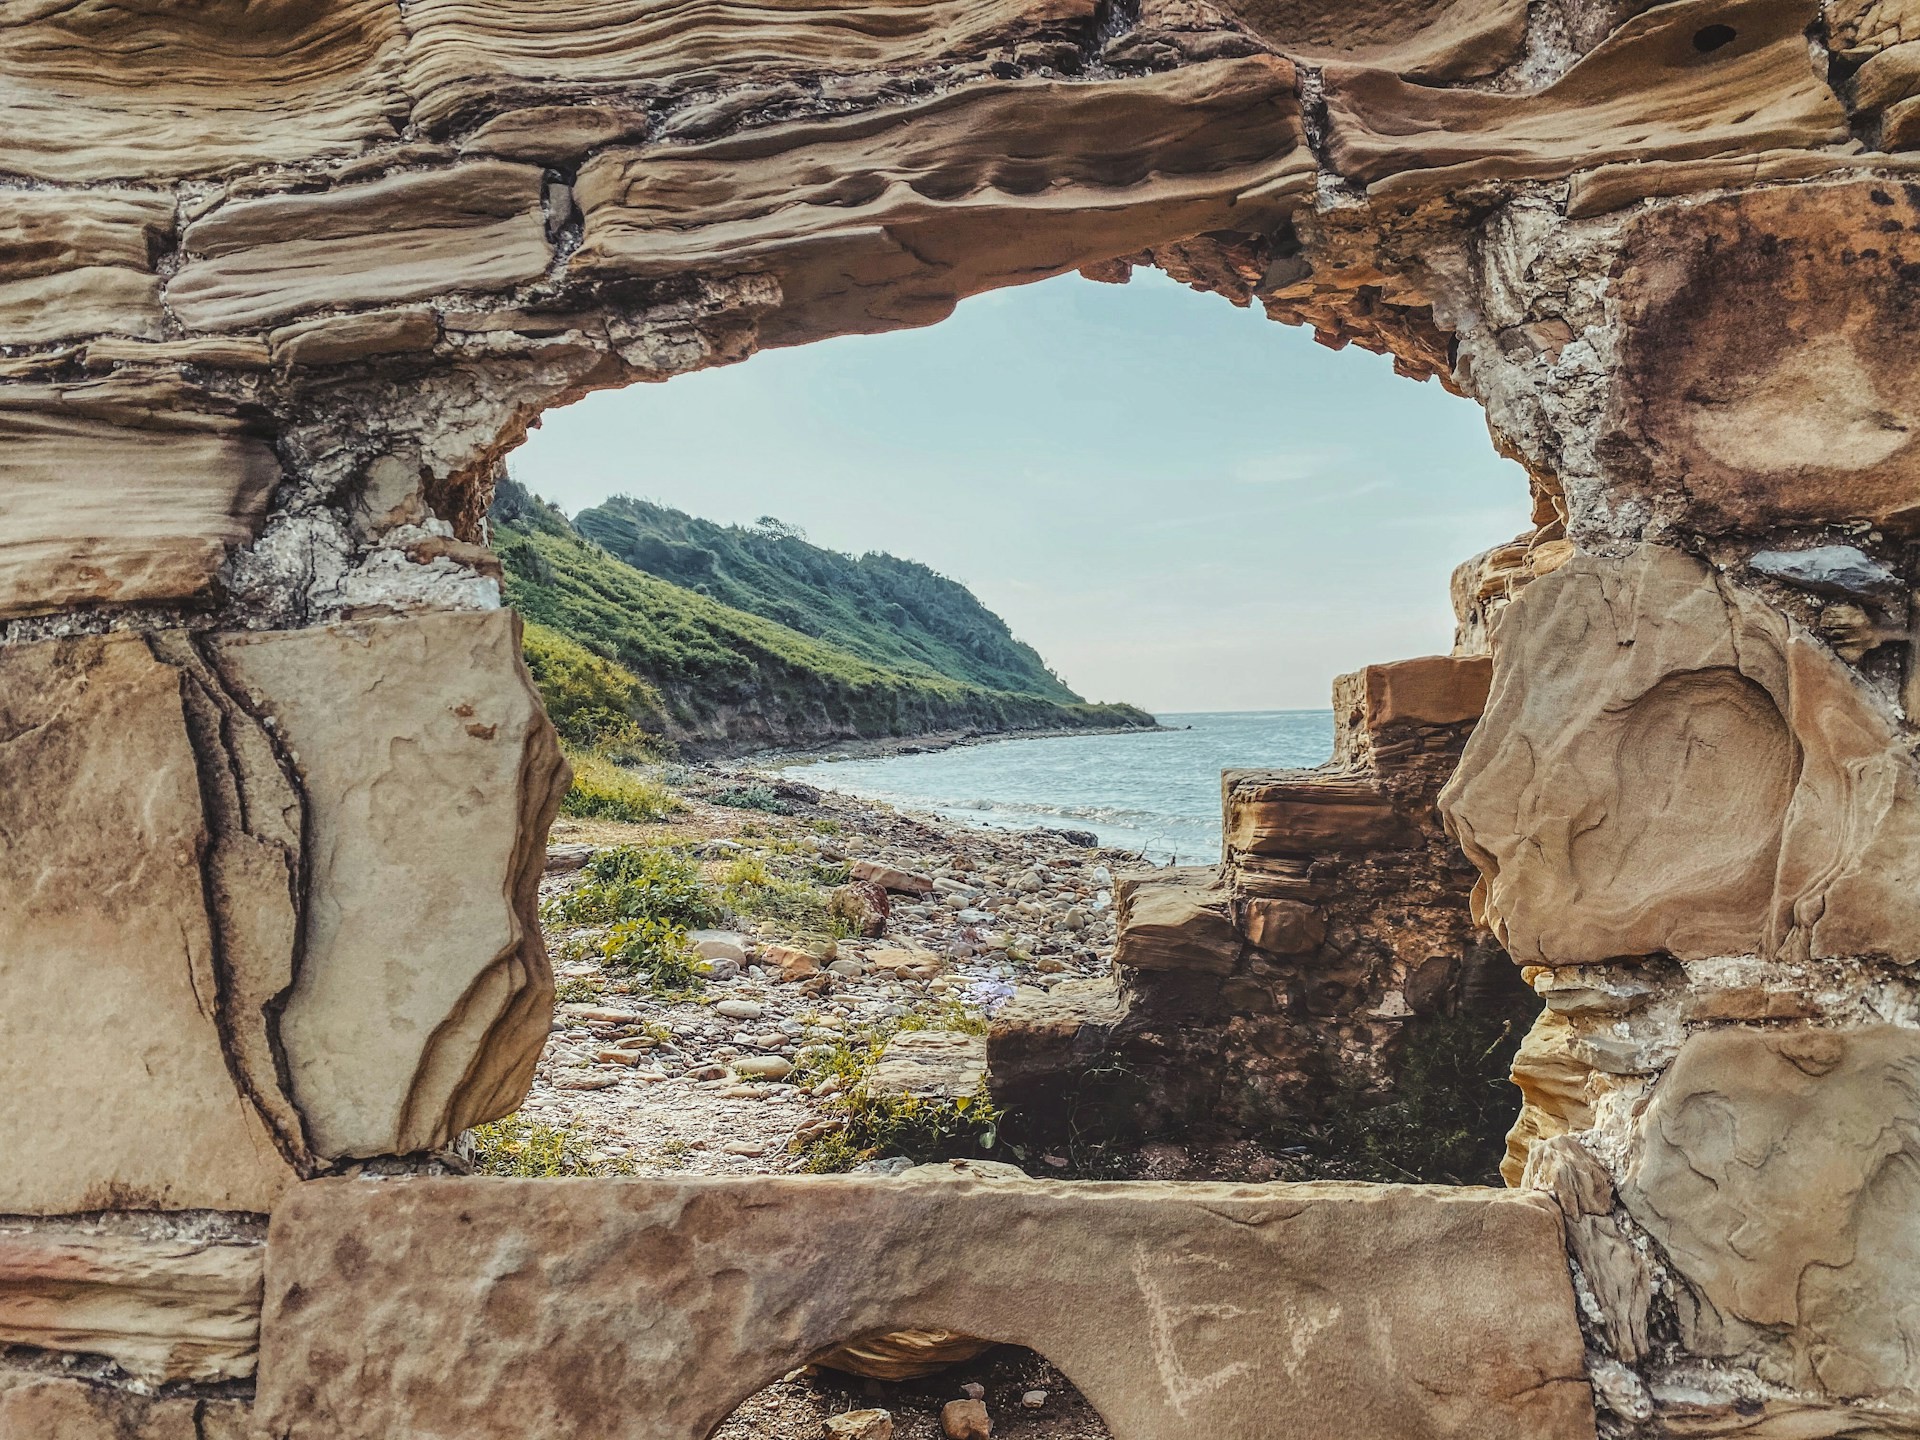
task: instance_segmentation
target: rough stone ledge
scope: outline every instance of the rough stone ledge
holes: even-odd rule
[[[1558,1210],[1543,1196],[1479,1189],[1341,1184],[1249,1186],[781,1176],[744,1181],[323,1180],[295,1187],[275,1212],[270,1238],[257,1421],[272,1440],[370,1440],[455,1433],[467,1440],[566,1434],[574,1440],[701,1440],[744,1399],[783,1373],[841,1342],[904,1328],[949,1331],[1033,1347],[1056,1362],[1124,1440],[1262,1436],[1265,1440],[1590,1439],[1594,1420]]]

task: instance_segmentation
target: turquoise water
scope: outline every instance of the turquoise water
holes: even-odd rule
[[[820,762],[805,768],[805,779],[829,788],[970,823],[1006,828],[1063,827],[1094,832],[1103,844],[1141,852],[1159,862],[1210,863],[1218,857],[1220,842],[1219,774],[1224,767],[1308,767],[1327,761],[1333,748],[1331,710],[1162,714],[1160,724],[1175,728],[1155,732],[998,741],[925,754]]]

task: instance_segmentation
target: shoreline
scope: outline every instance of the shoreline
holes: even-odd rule
[[[974,730],[929,732],[921,735],[856,738],[799,747],[779,747],[742,753],[725,760],[708,762],[783,769],[842,760],[863,760],[915,754],[936,753],[951,749],[1020,740],[1168,733],[1184,728],[1157,724],[1150,726],[1127,726],[1017,729],[985,732]]]

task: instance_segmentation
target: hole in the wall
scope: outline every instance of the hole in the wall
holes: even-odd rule
[[[834,1417],[853,1416],[837,1428],[853,1432],[848,1440],[872,1440],[884,1427],[861,1423],[862,1412],[885,1411],[893,1440],[943,1440],[942,1413],[950,1403],[967,1401],[977,1387],[995,1440],[1109,1440],[1112,1433],[1096,1409],[1051,1362],[1035,1351],[1011,1345],[992,1345],[979,1354],[916,1377],[880,1379],[824,1366],[809,1366],[751,1395],[713,1433],[711,1440],[819,1440]]]
[[[795,546],[899,553],[974,587],[1087,696],[1181,714],[1180,727],[1228,716],[1214,741],[1156,737],[1180,758],[1178,801],[1057,787],[1142,780],[1137,735],[1031,742],[1086,754],[1023,774],[978,770],[888,799],[960,818],[1084,830],[1160,864],[1218,858],[1221,769],[1241,765],[1313,768],[1330,758],[1332,675],[1452,648],[1448,590],[1452,564],[1529,526],[1521,475],[1491,453],[1478,410],[1431,387],[1404,386],[1383,359],[1354,350],[1329,358],[1310,338],[1143,272],[1124,288],[1063,279],[971,302],[938,327],[760,354],[745,364],[592,398],[547,420],[512,465],[521,491],[557,499],[592,547],[651,577],[824,643],[852,645],[823,602],[849,602],[864,619],[912,602],[827,567],[823,598],[786,591],[762,607],[735,582]],[[1505,1068],[1525,1023],[1510,994],[1531,1002],[1510,962],[1450,936],[1383,966],[1372,935],[1333,927],[1340,963],[1262,962],[1224,993],[1218,976],[1196,976],[1156,1065],[1204,1069],[1179,1047],[1238,1016],[1284,1014],[1293,1030],[1270,1048],[1304,1078],[1232,1099],[1234,1135],[1212,1134],[1219,1096],[1183,1093],[1150,1128],[1122,1093],[1140,1081],[1137,1057],[1098,1067],[1076,1084],[1063,1135],[1010,1121],[997,1147],[952,1150],[1060,1178],[1490,1181],[1517,1105]],[[897,861],[987,895],[990,919],[899,901],[883,941],[841,937],[856,961],[879,945],[924,947],[942,958],[944,989],[901,988],[884,1006],[984,1008],[991,991],[1103,977],[1113,954],[1111,880],[1091,884],[1073,903],[1107,906],[1099,938],[1018,915],[1005,877],[1032,861],[954,859],[935,845]],[[845,1111],[789,1094],[755,1106],[754,1154],[730,1163],[717,1136],[676,1110],[682,1091],[654,1083],[632,1133],[595,1135],[646,1173],[749,1173],[949,1157],[875,1123],[836,1159],[787,1140]],[[671,1079],[734,1063],[712,1047],[744,1044],[793,1061],[820,1036],[772,1032],[804,1011],[863,1026],[866,977],[839,977],[808,999],[748,972],[763,1019],[742,1026],[648,999],[635,1004],[697,1034],[645,1048],[685,1052]],[[521,518],[499,517],[511,598],[533,622],[582,623],[581,598],[604,582],[574,584]],[[609,624],[582,643],[661,687],[665,706],[700,707],[735,725],[756,701],[728,672],[654,674],[638,628]],[[1308,1053],[1351,1013],[1376,1029],[1382,1071],[1417,1062],[1422,1090],[1403,1105]],[[828,816],[747,777],[701,779],[703,813],[800,830]],[[568,1001],[608,978],[585,926],[549,930]],[[623,490],[686,514],[634,529],[582,519]],[[1424,1138],[1449,1131],[1449,1096],[1470,1097],[1477,1149],[1444,1151]],[[1015,748],[979,746],[901,761],[984,765]],[[1347,624],[1352,607],[1407,605],[1422,616],[1417,632],[1397,608],[1368,629]],[[1302,1120],[1302,1095],[1338,1089],[1338,1114]],[[599,1102],[556,1096],[540,1120],[597,1114]],[[770,917],[741,913],[699,922],[749,931]],[[577,1066],[594,1065],[595,1044],[559,1035]],[[1196,694],[1180,687],[1225,678],[1244,688]],[[824,767],[800,778],[829,787],[851,772]],[[682,756],[713,754],[690,725]],[[1232,717],[1290,712],[1286,728]],[[1117,815],[1161,806],[1148,827]],[[645,1037],[597,1035],[608,1048]]]
[[[1692,39],[1693,48],[1700,54],[1710,54],[1732,43],[1738,38],[1736,29],[1721,22],[1702,27],[1696,31]]]

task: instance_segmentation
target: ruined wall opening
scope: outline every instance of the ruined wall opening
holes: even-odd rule
[[[1341,356],[1149,269],[1122,288],[1128,266],[997,291],[930,327],[814,343],[547,412],[508,465],[490,519],[510,601],[531,623],[528,656],[577,767],[554,843],[605,871],[550,876],[543,913],[566,1008],[520,1120],[481,1136],[481,1164],[521,1174],[529,1136],[577,1135],[573,1166],[650,1174],[827,1171],[972,1156],[1058,1177],[1495,1183],[1518,1101],[1507,1072],[1538,1003],[1468,912],[1473,869],[1440,829],[1433,806],[1485,697],[1486,622],[1540,544],[1524,473],[1489,450],[1479,409],[1358,348]],[[934,572],[890,591],[841,551],[893,552],[985,589],[991,611],[963,591],[976,668],[953,664]],[[1162,736],[1062,737],[1017,749],[943,749],[960,735],[1130,726],[1125,707],[1082,707],[1080,695],[1181,713]],[[607,850],[625,846],[633,867],[672,867],[703,895],[622,912]],[[913,784],[933,764],[957,771],[959,810]],[[640,918],[691,934],[696,960],[630,928]],[[933,814],[931,829],[887,818],[874,799]],[[986,702],[942,711],[925,678]],[[873,677],[851,685],[821,672],[845,661]],[[880,685],[897,685],[890,706],[862,708]],[[594,666],[621,672],[589,700]],[[1049,685],[1067,702],[1006,694]]]
[[[954,1358],[943,1362],[936,1348],[941,1338],[921,1332],[893,1333],[837,1350],[784,1376],[750,1396],[712,1433],[711,1440],[869,1440],[984,1440],[990,1435],[1012,1440],[1112,1440],[1109,1425],[1057,1366],[1033,1349],[980,1341],[946,1342]]]
[[[1445,0],[1408,7],[1293,0],[925,0],[756,6],[332,0],[328,4],[35,4],[1,28],[0,435],[0,1157],[4,1337],[37,1353],[0,1371],[0,1431],[168,1440],[264,1430],[286,1440],[525,1436],[644,1415],[677,1438],[716,1423],[686,1377],[755,1323],[762,1358],[867,1331],[941,1262],[1006,1305],[1059,1303],[1032,1273],[1119,1279],[1071,1370],[1103,1375],[1129,1433],[1554,1436],[1920,1430],[1911,1203],[1916,1137],[1916,612],[1914,286],[1920,42],[1897,0]],[[548,1046],[555,991],[535,912],[547,828],[567,784],[483,530],[497,462],[546,408],[828,337],[931,324],[967,295],[1084,267],[1111,277],[1150,264],[1470,393],[1535,482],[1533,529],[1464,578],[1475,602],[1507,599],[1486,705],[1437,800],[1479,872],[1469,904],[1546,996],[1506,1190],[783,1179],[556,1185],[447,1176],[458,1137],[519,1104]],[[1281,972],[1327,955],[1365,856],[1415,853],[1388,772],[1416,790],[1447,768],[1474,695],[1436,672],[1370,666],[1336,708],[1372,779],[1343,788],[1251,771],[1228,786],[1231,883],[1113,884],[1128,983],[1058,994],[988,1064],[1057,1094],[1058,1050],[1128,1045],[1172,1078],[1208,1073],[1209,1005],[1245,1015]],[[671,1040],[572,995],[570,1050],[638,1074]],[[703,1314],[705,1347],[608,1347],[607,1335],[678,1336]],[[1315,970],[1322,1005],[1373,1005],[1368,986]],[[1293,1034],[1268,1032],[1262,1060],[1289,1066]],[[817,1301],[803,1346],[783,1326]]]

